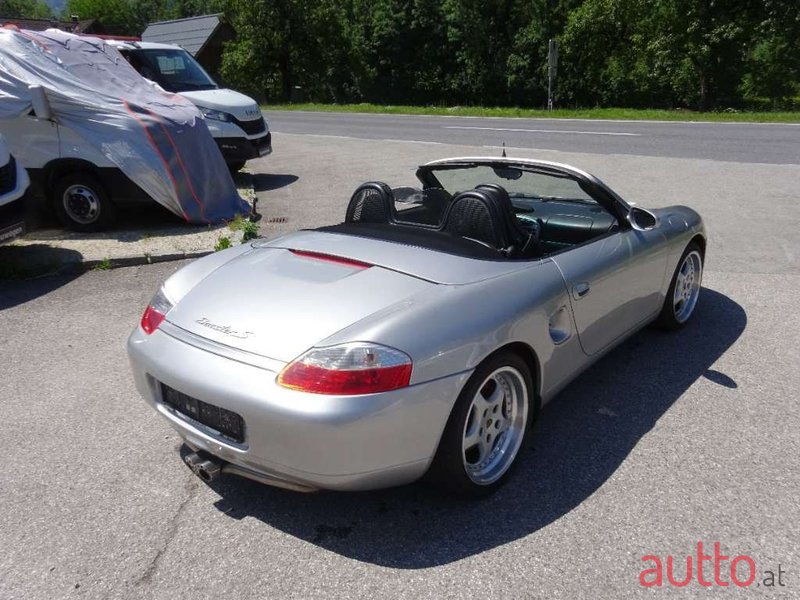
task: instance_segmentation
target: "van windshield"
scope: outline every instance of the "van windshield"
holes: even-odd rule
[[[174,93],[189,91],[217,89],[217,85],[194,58],[187,51],[180,49],[141,49],[128,52],[126,57],[134,68],[144,77],[157,83],[166,90]]]

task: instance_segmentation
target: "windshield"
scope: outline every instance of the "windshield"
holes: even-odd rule
[[[167,91],[176,92],[217,89],[217,85],[194,58],[187,51],[180,49],[144,49],[129,52],[126,57],[134,68],[144,77],[156,82]]]
[[[573,179],[532,169],[530,170],[511,166],[467,165],[432,167],[429,171],[438,181],[443,189],[453,195],[459,192],[472,189],[482,184],[496,184],[505,188],[512,199],[555,200],[591,203],[596,203]]]

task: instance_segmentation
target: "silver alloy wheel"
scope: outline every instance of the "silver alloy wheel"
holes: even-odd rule
[[[512,464],[521,445],[527,420],[528,408],[528,392],[524,377],[518,370],[510,366],[503,366],[496,370],[486,378],[475,395],[470,406],[464,428],[462,440],[462,455],[465,472],[474,483],[481,485],[488,485],[498,480]]]
[[[87,225],[96,221],[100,215],[101,207],[100,200],[95,192],[89,187],[79,184],[75,184],[68,187],[64,192],[62,198],[62,203],[67,216],[76,223]]]
[[[698,251],[693,250],[684,258],[676,277],[673,298],[673,309],[676,321],[683,323],[689,319],[696,305],[701,285],[702,273],[702,259]]]

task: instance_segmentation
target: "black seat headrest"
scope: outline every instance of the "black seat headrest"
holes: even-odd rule
[[[510,199],[510,197],[506,189],[501,185],[493,183],[486,183],[477,185],[475,189],[483,190],[487,190],[493,193],[496,197],[498,202],[503,210],[507,210],[513,217],[513,205]]]
[[[498,215],[506,234],[506,238],[509,242],[505,253],[510,257],[517,258],[530,257],[538,253],[538,233],[529,232],[522,228],[517,219],[513,204],[506,189],[500,185],[492,183],[478,185],[476,189],[484,192],[491,196],[495,204]]]
[[[346,211],[345,223],[391,223],[394,219],[394,198],[391,188],[383,182],[367,182],[358,187],[351,198]]]
[[[477,241],[500,251],[504,250],[509,244],[503,225],[494,200],[488,193],[478,189],[462,192],[453,198],[447,208],[441,229],[448,233]]]

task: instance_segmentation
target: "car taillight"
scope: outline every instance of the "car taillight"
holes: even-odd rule
[[[151,334],[158,328],[165,318],[168,312],[173,308],[173,304],[167,297],[162,287],[155,295],[145,310],[141,320],[140,324],[145,333]]]
[[[408,355],[395,349],[370,343],[357,342],[322,348],[312,349],[288,365],[279,375],[277,381],[283,387],[305,392],[332,395],[356,395],[383,392],[409,386],[413,363]]]

